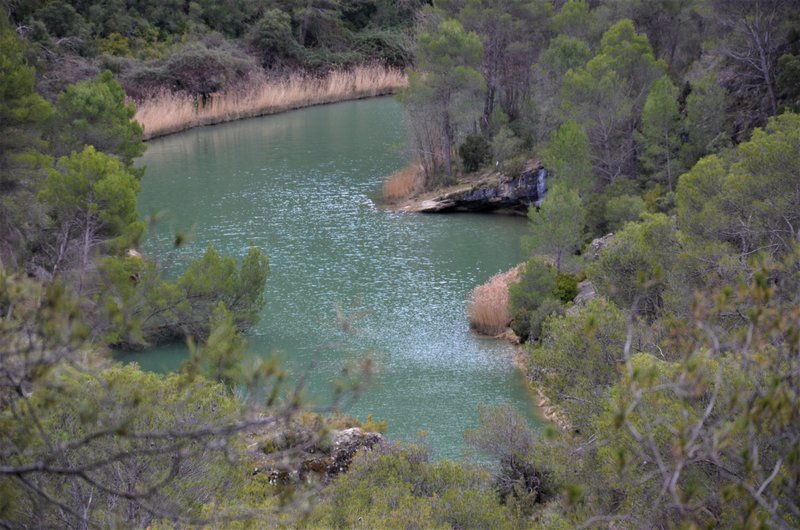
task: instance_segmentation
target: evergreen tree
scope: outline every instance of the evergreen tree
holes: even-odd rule
[[[731,140],[730,121],[728,108],[729,98],[724,89],[710,75],[691,85],[691,91],[686,99],[685,111],[686,115],[685,124],[687,140],[681,147],[681,158],[685,168],[691,167],[703,156],[710,154],[728,146]]]
[[[571,254],[578,250],[583,240],[583,230],[585,219],[585,211],[581,200],[576,191],[569,189],[564,184],[559,184],[552,187],[546,195],[544,200],[539,208],[530,207],[528,214],[530,233],[523,238],[523,244],[530,252],[552,257],[557,271],[561,269]]]
[[[679,154],[682,126],[677,99],[678,91],[666,75],[654,82],[646,100],[642,114],[641,132],[639,136],[643,149],[639,157],[645,169],[658,181],[665,181],[669,192],[673,191],[675,181],[681,172]]]
[[[438,138],[426,138],[437,146],[442,158],[442,164],[435,163],[426,168],[430,180],[441,167],[449,178],[453,175],[452,157],[457,136],[464,130],[464,126],[473,123],[476,116],[473,104],[485,89],[485,81],[477,69],[483,57],[483,47],[476,33],[467,33],[457,20],[445,20],[434,31],[422,33],[418,39],[417,64],[419,71],[412,73],[405,101],[411,112],[412,121],[418,120],[421,124],[432,119],[439,131]],[[432,148],[427,145],[422,148]]]
[[[549,141],[542,151],[542,159],[545,166],[553,172],[558,182],[564,183],[568,188],[577,191],[585,200],[594,186],[588,138],[583,128],[577,123],[573,121],[568,121],[552,134]]]
[[[636,33],[631,20],[623,20],[613,25],[603,36],[598,54],[582,68],[567,72],[562,93],[562,108],[566,115],[583,125],[589,137],[595,171],[609,183],[630,171],[635,150],[633,135],[636,123],[651,83],[663,74],[666,64],[656,60],[645,36]]]
[[[57,124],[53,130],[52,141],[54,149],[58,155],[67,155],[73,151],[80,151],[86,146],[92,146],[98,150],[119,156],[127,166],[131,166],[133,159],[143,154],[145,146],[142,140],[143,127],[133,120],[136,107],[125,99],[125,93],[110,71],[105,71],[93,80],[83,81],[69,86],[59,95],[57,105]]]

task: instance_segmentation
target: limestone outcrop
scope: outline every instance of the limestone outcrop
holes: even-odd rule
[[[422,201],[414,210],[423,213],[472,212],[496,212],[513,213],[525,215],[531,205],[539,206],[547,190],[547,170],[542,167],[524,170],[520,175],[513,177],[502,177],[498,180],[494,179],[486,179],[465,190],[452,191],[430,199]]]

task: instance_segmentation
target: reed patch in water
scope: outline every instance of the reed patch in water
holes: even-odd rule
[[[478,332],[486,335],[495,336],[504,332],[511,322],[511,316],[509,312],[509,284],[518,280],[519,266],[510,270],[493,276],[485,283],[472,290],[468,307],[470,326]]]
[[[394,202],[408,198],[421,190],[424,180],[424,176],[421,169],[418,164],[412,163],[392,174],[383,184],[383,197],[386,202]]]
[[[272,78],[263,73],[252,75],[242,89],[210,95],[205,105],[199,105],[197,98],[186,94],[163,91],[137,102],[137,112],[135,118],[144,126],[144,138],[148,139],[176,132],[197,126],[207,125],[290,110],[315,105],[388,94],[406,86],[407,80],[402,71],[378,66],[361,66],[347,70],[333,71],[321,78],[299,72],[278,78]]]

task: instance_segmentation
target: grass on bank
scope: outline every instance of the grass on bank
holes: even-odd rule
[[[254,76],[247,82],[245,88],[236,91],[213,94],[205,106],[198,107],[196,98],[185,94],[162,91],[137,103],[137,112],[135,118],[144,126],[144,138],[148,139],[176,132],[197,126],[207,125],[284,111],[314,105],[387,94],[407,85],[407,80],[402,71],[378,66],[360,66],[349,70],[333,71],[323,77],[313,77],[299,72],[279,79],[271,78],[262,73]]]
[[[391,175],[383,185],[383,197],[386,202],[394,202],[409,198],[422,189],[423,183],[423,177],[422,172],[417,164],[412,163]]]
[[[495,274],[485,283],[473,289],[468,307],[470,326],[478,332],[486,335],[495,336],[505,331],[511,321],[511,316],[509,312],[509,285],[518,280],[519,267],[515,267],[506,272]]]

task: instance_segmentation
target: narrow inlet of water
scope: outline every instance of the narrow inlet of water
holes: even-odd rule
[[[365,419],[368,414],[388,421],[390,438],[412,440],[422,431],[436,458],[460,458],[465,448],[461,432],[476,425],[479,405],[510,402],[538,428],[533,401],[511,359],[514,350],[508,344],[479,337],[467,329],[466,300],[473,287],[524,259],[518,241],[527,228],[522,218],[460,214],[441,216],[389,212],[375,206],[382,179],[406,163],[404,122],[400,106],[392,98],[377,98],[317,107],[193,130],[151,141],[141,163],[147,168],[138,205],[143,215],[158,214],[159,221],[142,249],[177,274],[211,244],[222,253],[242,257],[250,245],[257,245],[271,256],[266,305],[260,322],[248,335],[249,355],[280,355],[285,368],[296,377],[314,362],[309,382],[309,398],[321,404],[343,365],[370,357],[377,368],[371,387],[346,413]],[[125,355],[124,360],[138,362],[145,370],[175,370],[186,356],[185,346],[173,345]],[[171,249],[175,230],[190,234],[189,243],[177,250]]]

